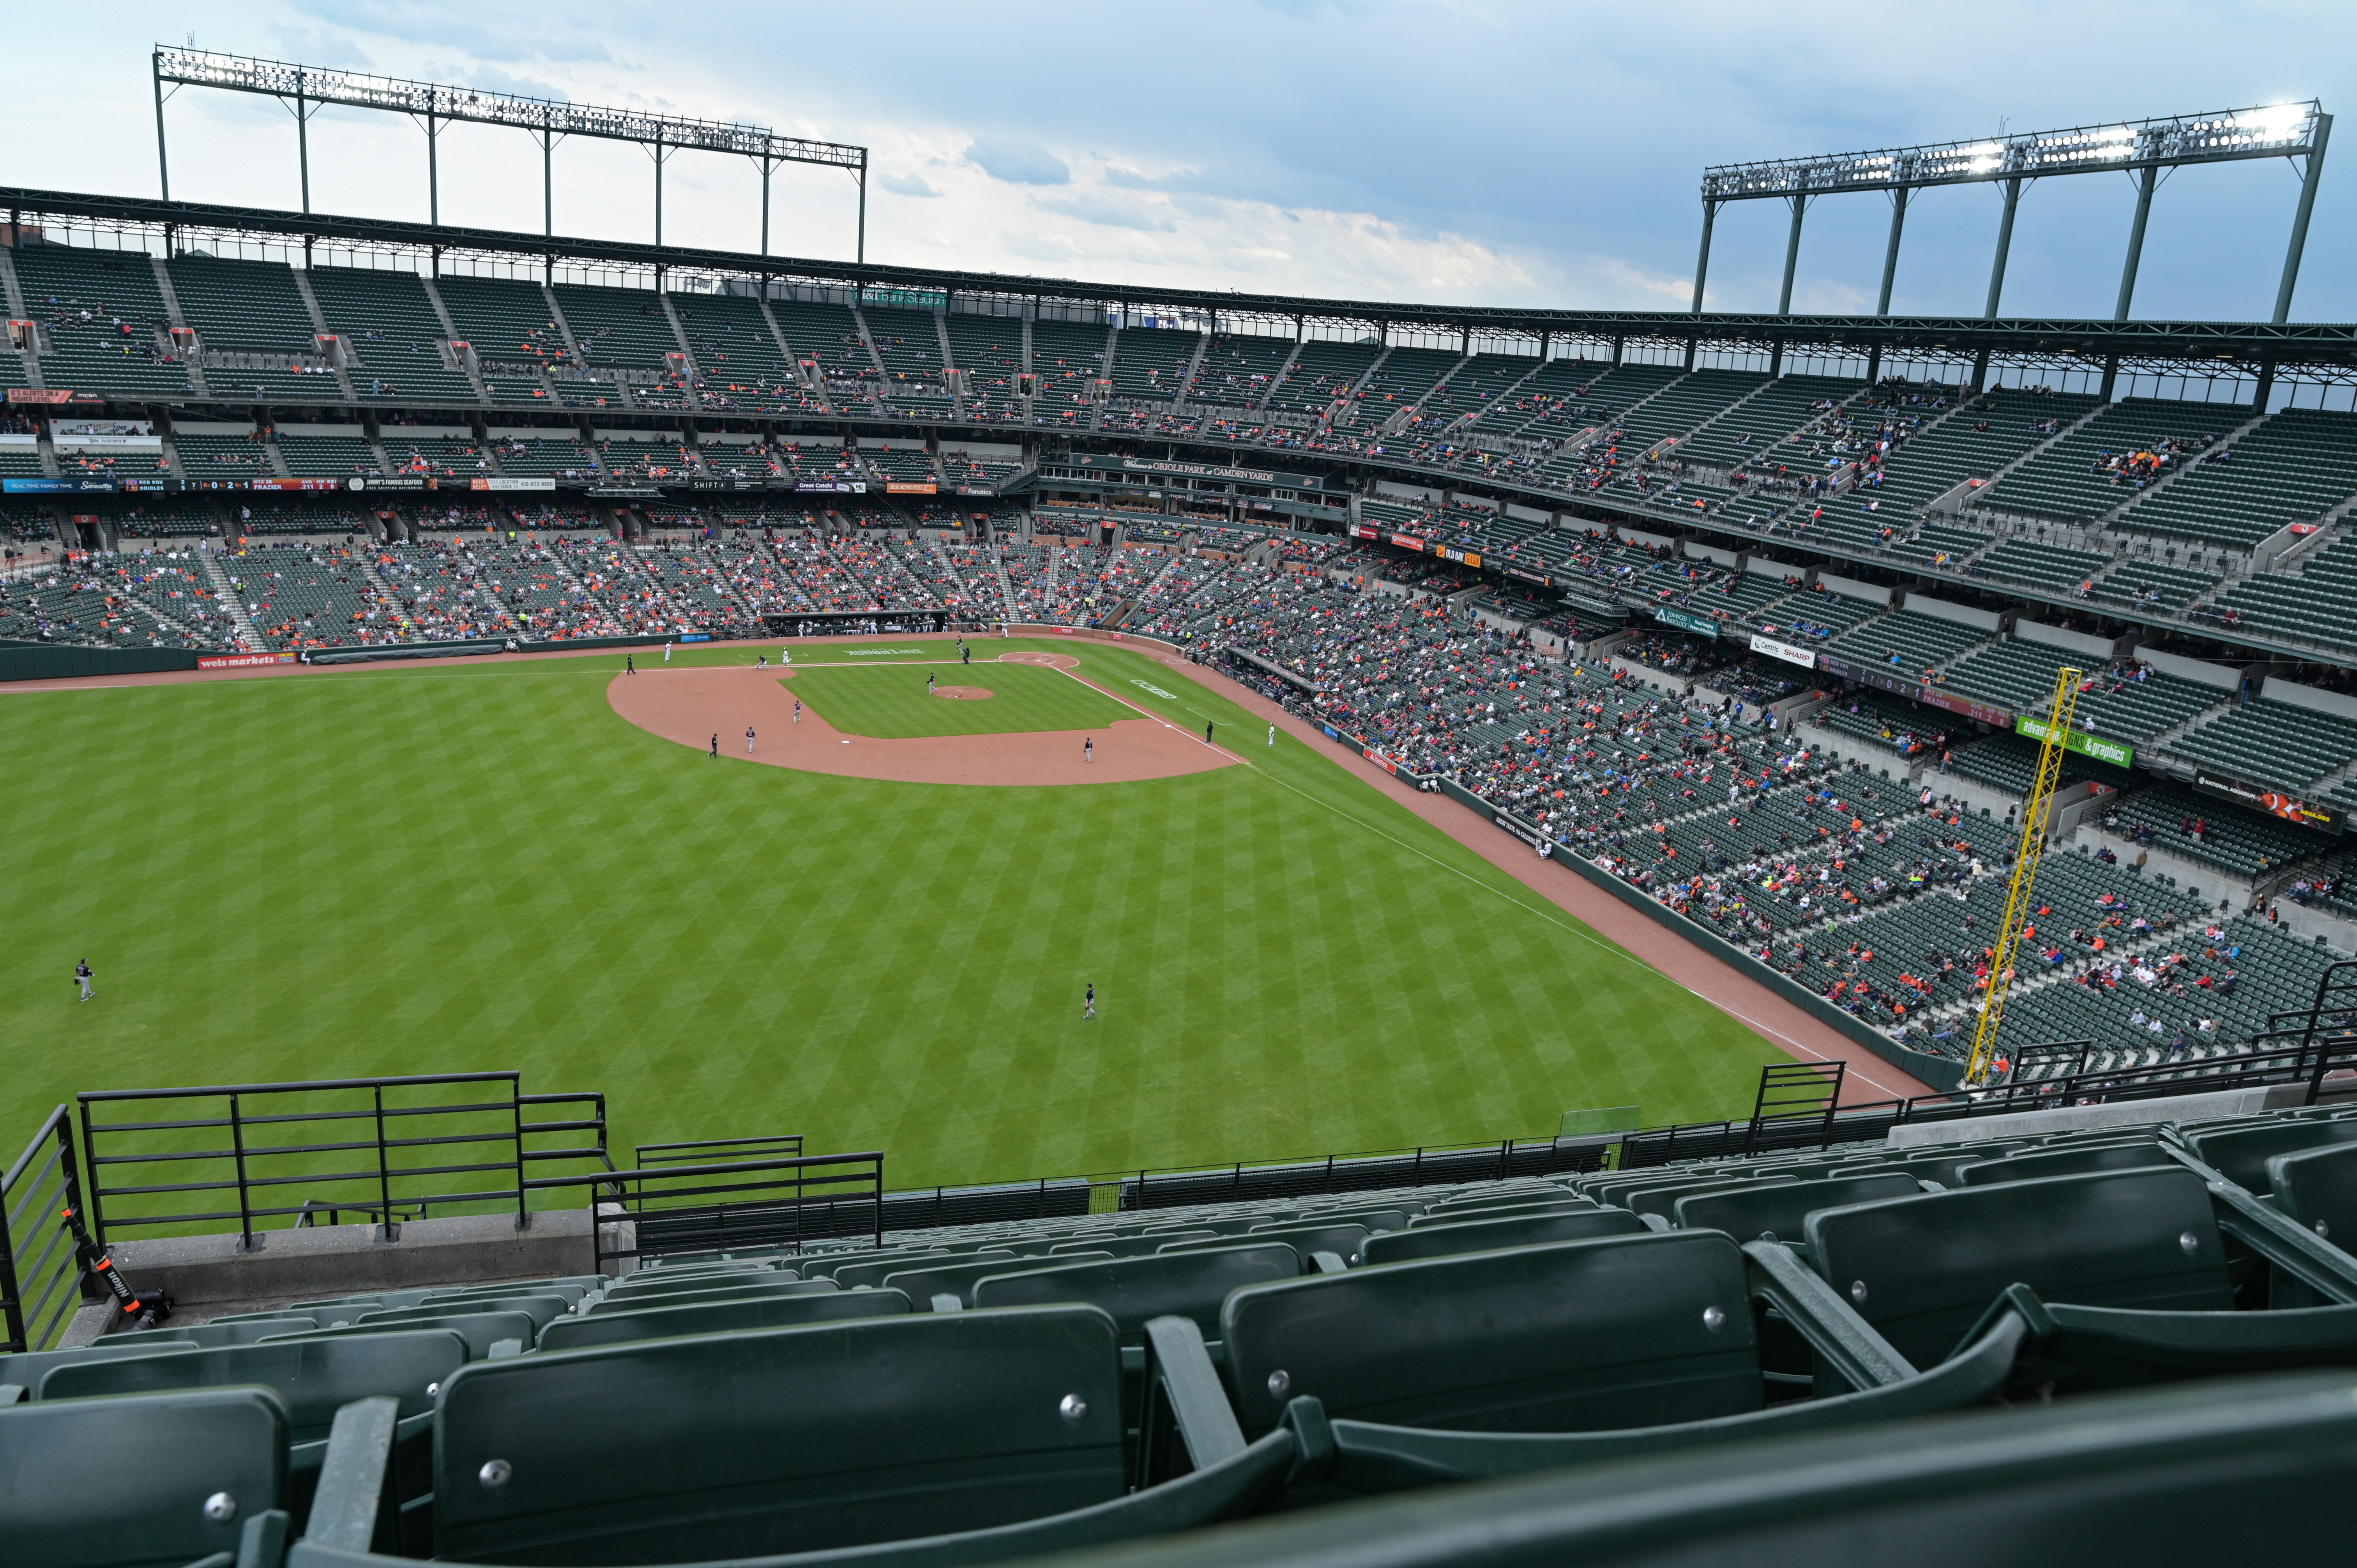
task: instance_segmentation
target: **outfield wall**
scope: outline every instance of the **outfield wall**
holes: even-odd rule
[[[0,647],[0,682],[93,677],[197,670],[199,655],[191,650],[116,649],[59,645],[18,644]]]

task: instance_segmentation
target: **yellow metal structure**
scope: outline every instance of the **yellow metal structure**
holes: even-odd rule
[[[2015,970],[2015,950],[2029,922],[2037,873],[2047,839],[2047,822],[2072,728],[2083,671],[2065,666],[2058,671],[2034,782],[2023,807],[2022,833],[1999,933],[1991,950],[1989,977],[1964,1080],[1968,1086],[1981,1083],[1995,1060],[2007,989]]]

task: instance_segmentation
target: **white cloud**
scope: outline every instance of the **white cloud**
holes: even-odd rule
[[[890,193],[905,197],[923,199],[939,199],[942,194],[920,177],[888,173],[879,177],[877,182],[879,188]]]
[[[1071,183],[1069,166],[1028,138],[989,135],[975,138],[965,149],[964,157],[997,180],[1021,185],[1053,186]]]

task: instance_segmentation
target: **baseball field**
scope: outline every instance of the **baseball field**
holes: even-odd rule
[[[632,677],[619,654],[347,670],[86,690],[0,691],[0,780],[11,807],[0,857],[0,1140],[10,1157],[49,1107],[81,1090],[521,1068],[527,1091],[603,1090],[618,1144],[801,1132],[812,1151],[884,1148],[896,1187],[1550,1134],[1566,1109],[1638,1104],[1649,1122],[1745,1114],[1770,1046],[1345,772],[1320,746],[1281,736],[1179,670],[1133,650],[1082,642],[988,641],[962,667],[942,643],[882,640],[796,648],[792,672],[751,670],[752,649],[640,654]],[[1106,782],[944,784],[812,770],[796,757],[866,758],[879,747],[1049,746],[1070,771],[1084,735],[1100,769],[1152,743],[1192,771]],[[694,731],[667,736],[617,708],[704,682]],[[763,714],[753,758],[738,724],[701,719],[735,703]],[[97,999],[78,1001],[70,972],[87,958]]]

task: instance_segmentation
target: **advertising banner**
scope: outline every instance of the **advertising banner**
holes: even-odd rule
[[[554,477],[540,478],[523,477],[490,477],[471,478],[470,489],[477,490],[500,491],[553,491],[557,487]]]
[[[1436,547],[1435,553],[1445,559],[1477,568],[1482,565],[1482,558],[1479,553],[1459,550],[1450,547]]]
[[[1927,683],[1922,689],[1921,700],[1928,705],[1979,722],[2001,727],[2013,724],[2015,716],[2011,711],[1969,698],[1947,693]]]
[[[1394,533],[1389,536],[1389,542],[1395,546],[1423,553],[1426,548],[1426,541],[1416,536],[1401,533]]]
[[[1379,540],[1381,536],[1380,531],[1372,525],[1356,523],[1350,526],[1349,532],[1351,537],[1361,539]]]
[[[339,478],[255,478],[247,482],[246,488],[257,491],[336,491],[344,488],[345,481]]]
[[[792,488],[798,492],[866,494],[867,488],[865,480],[797,478]]]
[[[1545,574],[1510,564],[1501,568],[1505,575],[1543,586],[1553,586],[1552,577]]]
[[[1674,608],[1657,607],[1652,610],[1653,618],[1659,623],[1703,636],[1717,638],[1719,624],[1709,617]]]
[[[11,478],[0,480],[0,494],[51,494],[113,493],[117,488],[113,480],[90,478],[63,479]]]
[[[1365,758],[1386,771],[1396,775],[1398,771],[1397,765],[1371,747],[1361,747],[1362,754]]]
[[[886,492],[889,494],[917,494],[931,495],[938,493],[938,483],[932,480],[917,481],[888,480],[885,486]]]
[[[1749,639],[1750,650],[1767,657],[1792,663],[1805,669],[1814,669],[1818,663],[1818,655],[1814,650],[1790,644],[1754,633]]]
[[[196,665],[200,670],[242,668],[293,663],[297,660],[294,652],[253,653],[199,657]]]
[[[5,402],[12,403],[52,405],[102,402],[94,394],[81,393],[64,389],[11,388],[5,392]]]
[[[2193,782],[2196,790],[2234,801],[2294,823],[2335,835],[2343,833],[2347,813],[2237,778],[2197,767]]]
[[[2066,749],[2122,768],[2132,766],[2136,754],[2131,745],[2071,730],[2066,733],[2061,743]],[[2013,726],[2019,735],[2042,743],[2051,728],[2047,720],[2025,714],[2014,718]]]

